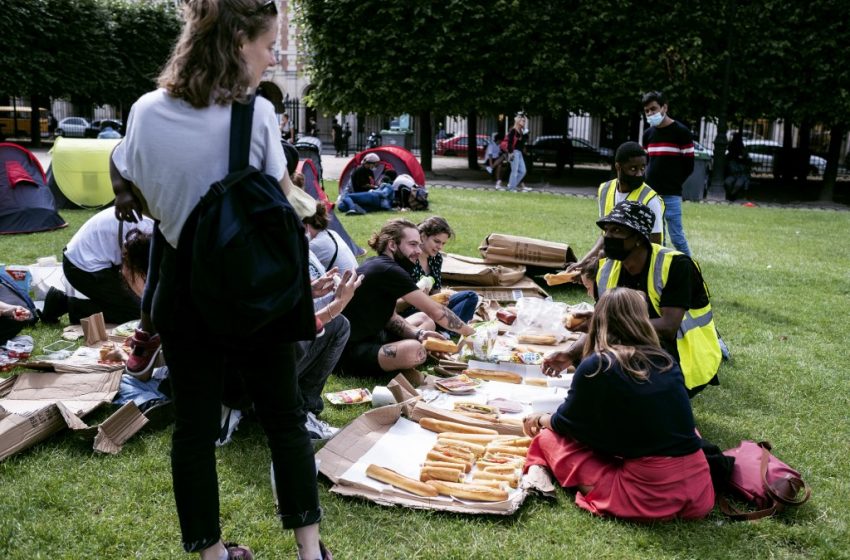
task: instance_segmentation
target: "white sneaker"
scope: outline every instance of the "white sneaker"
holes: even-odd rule
[[[312,440],[317,440],[322,441],[330,439],[339,432],[339,428],[332,427],[328,423],[317,418],[312,412],[307,412],[307,420],[305,424]]]
[[[493,170],[494,169],[490,166],[486,166],[485,169],[488,174],[492,174]]]
[[[533,190],[529,187],[525,186],[522,186],[518,189],[522,192],[530,192]]]
[[[221,427],[219,435],[215,440],[215,444],[218,448],[231,442],[233,434],[237,429],[242,417],[242,412],[237,409],[232,409],[222,404],[221,421]]]
[[[501,181],[497,181],[495,185],[495,189],[498,190],[504,190],[504,188],[501,183]]]

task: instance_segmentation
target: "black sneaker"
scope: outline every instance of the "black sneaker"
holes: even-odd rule
[[[57,323],[60,317],[68,312],[68,296],[61,290],[51,287],[45,296],[43,308],[40,315],[41,321],[45,323]]]

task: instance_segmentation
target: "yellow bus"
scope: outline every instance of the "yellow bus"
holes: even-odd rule
[[[31,138],[31,108],[24,106],[0,106],[0,136],[10,137]],[[48,110],[43,108],[39,108],[40,122],[41,137],[48,137]]]

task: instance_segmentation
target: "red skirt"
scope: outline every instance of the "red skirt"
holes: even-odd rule
[[[713,509],[715,498],[708,464],[702,451],[679,457],[656,456],[630,459],[617,459],[599,454],[570,437],[558,435],[551,430],[543,430],[533,441],[529,449],[525,470],[534,464],[548,468],[563,487],[594,486],[588,494],[577,493],[576,502],[578,506],[598,515],[607,515],[634,521],[658,521],[676,518],[693,519],[704,517]]]

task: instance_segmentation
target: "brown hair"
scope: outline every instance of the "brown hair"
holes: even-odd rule
[[[599,370],[590,375],[595,375],[615,362],[628,374],[637,381],[647,381],[650,368],[660,367],[661,371],[667,371],[672,367],[673,363],[669,355],[661,348],[658,336],[650,322],[645,299],[641,292],[626,288],[613,288],[605,292],[597,303],[590,325],[584,348],[584,356],[596,353],[601,355]]]
[[[305,186],[305,176],[300,172],[296,172],[291,175],[291,180],[293,184],[302,190],[304,190]]]
[[[327,229],[329,225],[329,220],[327,212],[327,208],[323,201],[316,201],[316,211],[312,216],[308,216],[302,219],[303,223],[311,226],[319,231],[323,231]]]
[[[421,235],[429,237],[443,233],[447,234],[449,238],[454,237],[454,232],[445,219],[439,216],[432,216],[419,223],[417,228]]]
[[[183,12],[184,25],[180,36],[165,66],[157,80],[158,86],[166,89],[170,95],[186,101],[195,108],[205,108],[211,103],[226,105],[234,101],[245,101],[251,84],[251,73],[241,54],[241,47],[245,42],[253,40],[270,29],[277,21],[275,14],[263,9],[263,2],[256,0],[194,0],[184,3]]]
[[[122,266],[129,274],[131,278],[146,278],[148,271],[151,236],[139,230],[135,229],[127,233],[122,248]]]
[[[406,229],[417,229],[416,225],[408,220],[399,218],[387,221],[379,232],[374,232],[367,244],[376,251],[379,255],[385,252],[390,241],[400,244]]]

